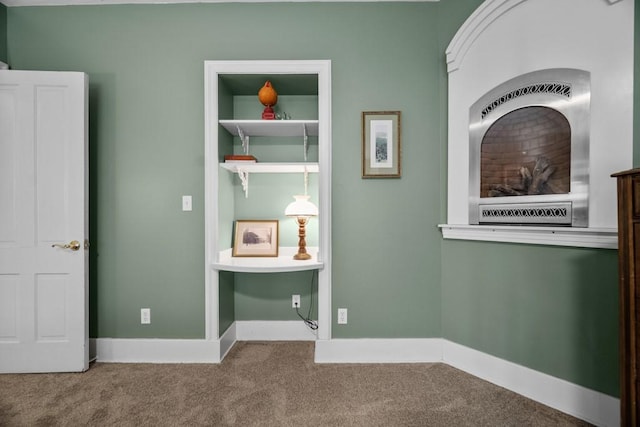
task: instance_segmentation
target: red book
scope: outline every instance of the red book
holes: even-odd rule
[[[232,155],[226,155],[224,156],[225,162],[257,162],[257,160],[254,156],[250,155],[249,155],[230,154]]]

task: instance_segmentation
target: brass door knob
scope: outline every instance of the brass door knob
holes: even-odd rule
[[[79,241],[75,240],[73,240],[67,244],[63,244],[59,243],[52,244],[52,247],[58,247],[64,249],[69,249],[73,251],[77,251],[80,249],[81,245]]]

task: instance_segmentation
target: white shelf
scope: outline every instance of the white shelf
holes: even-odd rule
[[[212,264],[213,270],[218,270],[235,272],[264,273],[289,272],[322,269],[325,264],[317,260],[318,248],[314,247],[308,247],[307,252],[312,255],[312,259],[304,261],[294,260],[293,255],[298,252],[298,247],[279,247],[279,257],[232,257],[232,248],[221,251],[218,255],[218,261]]]
[[[318,163],[276,163],[270,162],[258,163],[245,162],[227,162],[225,163],[220,163],[221,167],[234,173],[236,173],[240,170],[247,173],[303,173],[306,171],[310,173],[319,173],[319,167]]]
[[[240,128],[245,136],[286,137],[303,137],[305,127],[307,136],[318,136],[318,120],[219,120],[219,124],[225,128],[230,133],[235,136],[240,136],[237,128]]]

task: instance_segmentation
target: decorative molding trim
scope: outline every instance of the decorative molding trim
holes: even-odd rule
[[[431,363],[442,362],[443,358],[442,350],[443,346],[442,339],[438,338],[412,339],[399,339],[343,339],[321,340],[316,341],[315,358],[315,363]]]
[[[284,0],[0,0],[0,3],[8,7],[31,6],[58,6],[81,5],[103,5],[126,4],[177,4],[200,3],[277,3],[284,2]],[[441,0],[285,0],[289,2],[322,2],[326,3],[331,2],[392,2],[438,2]]]
[[[469,48],[477,38],[490,24],[512,8],[527,0],[485,0],[462,25],[446,49],[446,54],[448,69],[449,73],[458,69],[466,54]],[[621,0],[608,0],[609,4],[615,4]],[[11,0],[15,2],[20,0]]]
[[[485,0],[471,15],[460,28],[446,49],[446,60],[449,73],[458,69],[466,54],[470,47],[483,31],[494,21],[499,18],[508,11],[526,0]]]
[[[471,225],[441,224],[437,226],[442,230],[443,239],[452,239],[520,243],[560,246],[618,249],[617,229],[609,229],[557,227],[500,226],[482,225]]]
[[[619,399],[586,388],[569,382],[493,356],[443,339],[444,347],[444,363],[519,394],[538,402],[596,425],[603,426],[616,426],[620,424]]]
[[[234,322],[236,341],[315,341],[317,338],[317,332],[310,329],[301,321],[238,321]]]

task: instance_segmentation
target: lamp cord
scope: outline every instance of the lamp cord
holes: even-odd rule
[[[312,270],[311,284],[310,295],[310,300],[309,309],[306,317],[300,314],[298,306],[296,306],[296,313],[311,330],[318,330],[318,325],[317,321],[312,320],[311,317],[313,306],[313,299],[314,283],[315,281],[317,286],[317,270]],[[308,171],[305,165],[303,174],[304,180],[304,195],[307,196],[308,194]]]
[[[306,326],[313,330],[318,330],[318,325],[317,321],[311,319],[313,304],[314,298],[313,300],[314,281],[317,287],[317,270],[312,270],[311,286],[310,293],[310,303],[308,312],[306,317],[300,314],[298,307],[296,305],[296,312],[298,316],[302,319]]]

